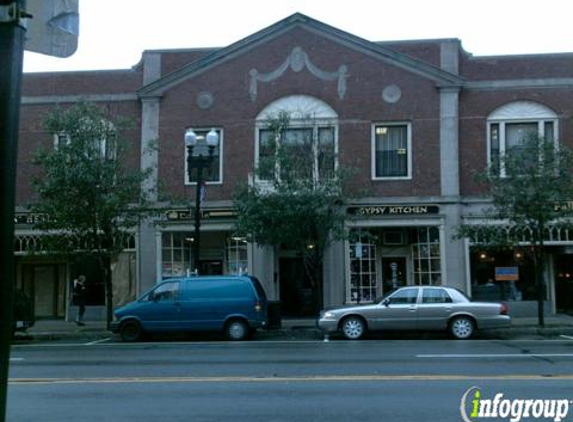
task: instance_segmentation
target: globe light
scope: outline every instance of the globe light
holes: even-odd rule
[[[209,147],[215,147],[218,145],[219,141],[219,136],[215,130],[216,129],[211,129],[208,133],[206,137],[206,142]]]
[[[185,146],[189,146],[193,147],[196,146],[197,142],[197,136],[193,130],[192,129],[188,129],[185,133],[184,137],[185,145]]]

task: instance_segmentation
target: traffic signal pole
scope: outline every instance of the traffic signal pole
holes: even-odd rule
[[[6,401],[7,397],[10,345],[12,338],[13,300],[14,292],[14,218],[15,196],[16,166],[18,146],[19,118],[23,55],[26,29],[21,25],[21,19],[24,15],[25,0],[0,0],[0,272],[0,422],[4,422],[6,418]]]

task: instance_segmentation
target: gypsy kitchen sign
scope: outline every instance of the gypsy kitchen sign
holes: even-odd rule
[[[422,215],[435,214],[439,213],[439,206],[435,205],[384,205],[382,206],[371,206],[351,207],[348,209],[348,213],[353,215],[366,217],[381,216]]]

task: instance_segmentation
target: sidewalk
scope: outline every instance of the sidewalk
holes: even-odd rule
[[[54,341],[61,340],[94,341],[106,339],[115,336],[110,332],[106,330],[106,323],[102,321],[87,321],[85,326],[78,326],[74,323],[61,320],[40,320],[32,327],[23,333],[16,333],[15,343],[20,343],[32,341]],[[476,338],[481,339],[533,339],[556,338],[563,336],[573,337],[573,316],[564,314],[545,317],[545,326],[542,328],[538,326],[536,317],[526,318],[512,318],[512,328],[478,331]],[[316,328],[316,320],[312,318],[302,319],[283,318],[281,328],[275,329],[261,330],[257,332],[256,339],[265,340],[298,340],[323,339],[322,335]],[[426,339],[422,335],[416,334],[416,338]],[[395,335],[389,334],[394,338],[403,338]]]

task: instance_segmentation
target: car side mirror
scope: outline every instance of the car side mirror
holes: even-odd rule
[[[382,303],[384,306],[389,307],[390,304],[390,300],[389,299],[385,299]]]
[[[155,294],[155,292],[150,292],[148,296],[148,301],[152,302],[156,302],[158,298]]]

